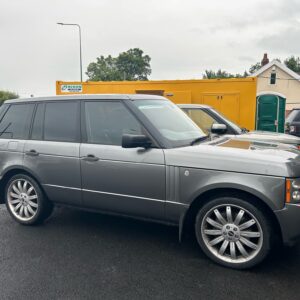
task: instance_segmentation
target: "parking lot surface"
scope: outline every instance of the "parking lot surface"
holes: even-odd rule
[[[239,271],[223,268],[210,261],[201,251],[193,238],[185,239],[182,243],[178,243],[178,232],[176,228],[133,220],[62,208],[57,208],[51,218],[43,225],[35,227],[21,226],[11,219],[4,205],[0,205],[0,299],[232,299],[300,299],[300,245],[290,248],[279,248],[260,266],[248,271]]]

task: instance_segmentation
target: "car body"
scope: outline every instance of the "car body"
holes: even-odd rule
[[[200,248],[213,260],[231,268],[249,268],[262,261],[268,253],[273,237],[279,236],[285,244],[293,244],[300,234],[300,152],[282,144],[237,140],[227,136],[211,140],[189,117],[170,101],[163,97],[150,95],[71,95],[63,96],[9,100],[0,108],[0,167],[1,197],[12,217],[21,224],[32,225],[42,222],[50,216],[54,204],[128,216],[178,226],[180,236],[194,226]]]
[[[207,133],[209,133],[211,127],[213,123],[224,124],[228,128],[224,134],[237,135],[240,140],[259,141],[263,141],[283,143],[295,146],[299,149],[300,143],[300,137],[291,135],[289,135],[294,133],[290,132],[285,132],[291,134],[278,133],[265,131],[249,131],[243,128],[241,128],[236,124],[227,118],[211,107],[206,105],[188,104],[179,104],[178,106],[191,117],[194,122]],[[300,121],[299,124],[293,123],[295,128],[299,125],[299,136],[300,134]],[[298,129],[295,129],[295,135],[297,135]],[[300,112],[299,114],[299,121],[300,119]],[[294,129],[293,127],[290,128]]]
[[[285,132],[291,135],[293,135],[299,137],[300,137],[300,109],[298,108],[294,108],[289,114],[286,119],[286,128]]]

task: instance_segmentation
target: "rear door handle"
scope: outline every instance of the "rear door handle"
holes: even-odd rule
[[[39,154],[36,150],[32,149],[30,150],[25,152],[26,155],[31,156],[38,156]]]
[[[88,154],[88,155],[82,158],[82,160],[93,162],[97,161],[100,159],[94,155],[90,154]]]

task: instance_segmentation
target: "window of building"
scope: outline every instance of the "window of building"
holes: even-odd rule
[[[270,80],[270,84],[276,84],[276,74],[274,71],[272,74],[271,72]]]
[[[0,125],[0,138],[13,139],[28,139],[30,124],[34,107],[34,104],[12,104],[8,109],[2,118]]]
[[[140,124],[131,113],[126,108],[121,102],[115,101],[93,101],[85,103],[85,116],[86,124],[87,142],[108,145],[122,145],[122,134],[142,134],[142,128]]]

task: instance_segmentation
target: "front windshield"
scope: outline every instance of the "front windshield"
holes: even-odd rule
[[[299,122],[300,120],[300,111],[298,110],[292,110],[286,119],[286,123]]]
[[[244,130],[235,123],[230,120],[222,114],[219,112],[213,109],[211,109],[213,112],[221,118],[225,120],[238,134],[241,134],[246,131]]]
[[[146,117],[155,127],[165,139],[167,139],[172,147],[177,147],[181,146],[188,145],[194,140],[206,136],[204,132],[179,108],[176,105],[169,101],[161,100],[139,100],[133,102],[135,105]]]

